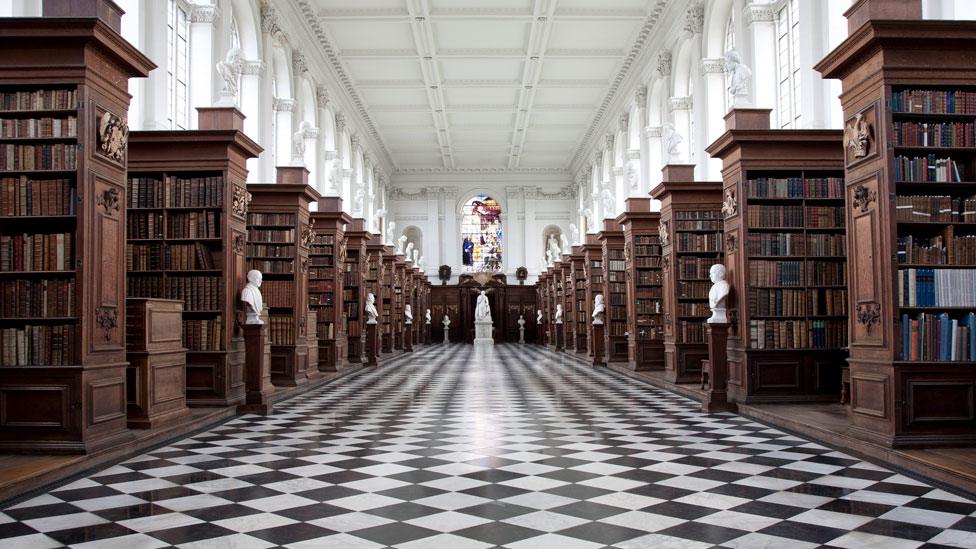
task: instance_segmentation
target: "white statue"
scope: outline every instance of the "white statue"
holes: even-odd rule
[[[637,190],[640,183],[640,169],[639,160],[633,159],[627,163],[625,175],[626,180],[632,190]]]
[[[367,314],[367,324],[372,325],[377,324],[378,311],[375,304],[375,296],[372,292],[368,292],[366,299],[365,311]]]
[[[598,228],[595,212],[590,208],[584,208],[582,212],[581,212],[587,221],[588,227],[588,232],[596,231]]]
[[[569,228],[571,236],[571,241],[573,245],[579,245],[582,243],[580,239],[580,232],[578,227],[574,224],[570,224]]]
[[[726,302],[730,289],[730,285],[725,279],[727,272],[725,266],[721,264],[713,264],[709,272],[710,278],[713,284],[709,292],[709,304],[712,314],[707,320],[708,323],[728,323]]]
[[[298,130],[293,135],[293,146],[294,156],[301,159],[304,155],[306,150],[306,144],[305,140],[309,130],[312,128],[311,123],[307,121],[302,121]]]
[[[525,341],[524,335],[525,329],[525,324],[526,322],[523,315],[520,314],[519,318],[517,322],[519,329],[519,343],[524,345]]]
[[[543,323],[543,314],[540,308],[537,311],[537,316],[536,321],[537,325],[542,325]]]
[[[334,159],[325,160],[324,168],[325,178],[324,176],[325,186],[322,194],[325,196],[334,196],[338,195],[337,175],[338,160]]]
[[[417,263],[417,265],[420,269],[422,272],[424,269],[424,264],[425,256],[421,255]]]
[[[748,93],[748,84],[752,74],[751,69],[743,63],[739,54],[734,50],[728,50],[724,56],[724,67],[729,76],[728,92],[732,96],[733,102],[733,107],[738,107],[743,106],[744,101]]]
[[[605,312],[604,297],[602,294],[597,294],[594,299],[594,308],[591,316],[593,325],[604,325]]]
[[[419,250],[415,249],[413,251],[413,261],[414,265],[419,267],[419,257],[420,253]]]
[[[449,331],[451,323],[449,316],[445,314],[442,321],[442,324],[444,328],[444,343],[447,344],[449,343]]]
[[[364,212],[364,207],[366,191],[362,186],[358,186],[354,199],[353,210],[353,214],[358,216],[362,216]]]
[[[237,96],[239,89],[240,76],[243,70],[244,59],[240,48],[234,47],[229,50],[224,60],[217,63],[216,67],[219,75],[223,81],[221,90],[221,94],[233,99]]]
[[[430,325],[431,323],[431,310],[428,308],[425,313],[425,324]]]
[[[396,255],[404,255],[404,247],[407,242],[407,236],[402,234],[397,240],[397,246]]]
[[[475,321],[491,321],[491,314],[489,301],[485,292],[482,290],[477,298],[475,314]]]
[[[557,304],[555,313],[554,322],[555,324],[559,325],[563,324],[563,311],[562,304]]]
[[[394,245],[393,235],[395,234],[396,222],[390,221],[387,225],[387,229],[385,237],[385,243],[388,245]]]
[[[559,260],[560,250],[558,241],[555,233],[550,234],[547,245],[547,252],[548,263],[550,266],[554,263]]]
[[[257,270],[251,270],[246,274],[247,283],[241,293],[241,299],[247,306],[245,324],[260,325],[264,323],[260,316],[263,310],[263,298],[260,289],[263,280],[263,276],[261,272]]]
[[[412,309],[410,304],[405,304],[404,309],[405,325],[412,325],[413,318]]]
[[[568,255],[572,253],[572,250],[568,239],[565,234],[561,234],[560,237],[562,251],[560,252],[564,255]]]
[[[409,242],[404,252],[405,256],[407,262],[412,263],[413,259],[414,244],[413,242]]]
[[[675,126],[671,123],[666,123],[662,129],[662,135],[667,155],[667,163],[674,163],[679,161],[681,155],[680,146],[683,141],[683,137],[676,131]]]
[[[616,204],[615,198],[609,187],[604,187],[601,194],[602,205],[605,219],[611,218],[615,218]]]
[[[382,225],[381,225],[383,217],[385,217],[387,210],[382,208],[375,211],[372,217],[372,227],[375,227],[377,231],[381,229]]]

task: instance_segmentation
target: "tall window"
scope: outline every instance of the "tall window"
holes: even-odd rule
[[[724,41],[724,52],[727,52],[735,50],[734,16],[731,16],[727,24]],[[732,108],[734,102],[734,98],[729,91],[730,77],[730,73],[726,72],[725,75],[725,94],[726,112]]]
[[[188,52],[189,32],[187,11],[175,0],[168,0],[168,35],[167,66],[168,88],[168,119],[170,127],[174,129],[184,129],[188,127],[189,100],[187,86],[189,57]]]
[[[496,272],[501,270],[502,264],[502,246],[503,238],[501,220],[501,207],[495,199],[484,195],[478,195],[466,202],[462,209],[461,230],[462,244],[462,272]]]
[[[239,49],[241,46],[240,34],[238,25],[237,18],[232,16],[231,21],[230,37],[231,39],[231,49],[235,48]],[[239,92],[236,97],[237,105],[239,109],[242,105],[242,99],[243,93]],[[240,77],[238,77],[238,85],[240,88]]]
[[[800,84],[799,45],[799,0],[788,0],[779,11],[777,15],[776,26],[778,69],[778,101],[779,121],[781,128],[792,128],[797,127],[801,116],[800,102],[801,92]]]

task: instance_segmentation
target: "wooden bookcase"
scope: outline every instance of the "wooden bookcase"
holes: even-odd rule
[[[976,148],[971,141],[943,141],[934,146],[900,137],[916,133],[920,125],[963,124],[971,129],[976,118],[976,71],[971,58],[976,45],[976,22],[921,20],[921,1],[911,0],[896,3],[860,0],[846,12],[850,36],[815,67],[826,78],[841,79],[845,127],[844,157],[848,232],[850,335],[851,416],[856,437],[891,446],[970,445],[976,442],[976,366],[970,316],[976,311],[973,286],[951,278],[976,273],[976,261],[963,249],[976,233],[976,220],[962,212],[973,209],[965,200],[976,194]],[[920,301],[912,301],[900,284],[913,274],[922,274]],[[960,342],[958,358],[934,353],[939,347],[953,349],[953,338]],[[916,166],[929,158],[935,166],[912,170],[904,169],[915,159]],[[954,334],[953,319],[963,328]],[[954,127],[944,126],[950,136]]]
[[[542,312],[543,325],[539,327],[539,338],[538,343],[545,346],[549,344],[549,339],[548,332],[550,328],[550,318],[548,306],[548,276],[545,272],[541,272],[538,277],[536,283],[537,309]]]
[[[561,349],[565,349],[567,344],[568,338],[567,336],[571,336],[572,324],[572,315],[566,309],[566,291],[565,284],[566,280],[563,271],[563,264],[561,260],[556,261],[551,269],[552,276],[553,314],[555,317],[556,304],[561,305],[563,310],[562,320],[563,324],[552,326],[559,332],[557,341],[561,343]]]
[[[728,339],[729,399],[742,402],[824,400],[835,401],[840,398],[841,370],[845,365],[847,340],[847,280],[842,132],[838,130],[769,130],[769,110],[735,109],[726,116],[728,131],[706,150],[723,161],[724,194],[723,199],[725,264],[734,293],[729,301],[735,320]],[[707,277],[710,264],[685,264],[686,274]]]
[[[571,255],[565,253],[557,265],[559,269],[559,275],[562,281],[562,296],[561,296],[564,312],[564,333],[565,335],[564,346],[565,351],[575,351],[576,335],[576,313],[575,284],[573,278],[573,269]]]
[[[381,317],[381,351],[385,354],[392,353],[394,337],[393,331],[394,321],[393,299],[394,291],[394,275],[396,258],[395,249],[389,245],[385,245],[383,249],[381,277],[381,294],[377,299],[382,306]]]
[[[651,212],[651,198],[628,198],[626,211],[617,218],[624,230],[624,248],[627,267],[627,317],[628,367],[633,370],[664,370],[663,286],[662,255],[659,232],[660,212]]]
[[[128,255],[132,260],[127,275],[128,296],[133,297],[157,297],[184,301],[183,325],[184,343],[187,348],[187,399],[190,406],[230,406],[244,400],[244,344],[240,325],[243,321],[243,308],[238,296],[245,283],[246,217],[251,198],[246,189],[246,159],[259,156],[261,148],[243,133],[243,115],[234,108],[220,109],[200,109],[200,130],[131,132],[129,140],[129,177],[132,194],[128,202],[129,230]],[[156,233],[147,233],[138,227],[154,218]],[[148,240],[137,238],[148,234],[154,237]],[[177,263],[166,265],[167,256]],[[148,249],[148,263],[142,262]]]
[[[377,320],[374,354],[378,360],[382,352],[382,333],[384,320],[382,308],[383,304],[383,257],[385,246],[383,245],[381,235],[377,234],[373,234],[367,244],[368,268],[366,280],[367,282],[367,291],[373,293],[376,301],[375,304],[380,314]]]
[[[0,308],[0,418],[0,449],[10,452],[51,452],[82,453],[117,444],[126,437],[124,248],[126,151],[124,134],[129,103],[128,78],[146,76],[155,65],[119,35],[121,11],[111,2],[95,2],[93,6],[62,5],[75,17],[11,18],[0,20],[0,40],[4,53],[0,66],[0,152]],[[100,70],[91,72],[79,59],[98,59]],[[104,133],[99,130],[103,118],[110,123]]]
[[[401,351],[404,349],[403,332],[403,323],[404,319],[403,315],[405,300],[405,257],[401,254],[396,254],[393,265],[392,310],[392,323],[394,350]],[[452,317],[452,323],[456,320]],[[452,333],[454,328],[452,324]]]
[[[586,354],[587,350],[587,326],[590,320],[587,316],[587,291],[586,287],[587,283],[583,250],[582,245],[572,246],[572,255],[570,256],[571,266],[572,291],[574,304],[573,308],[575,316],[574,323],[574,336],[573,347],[576,353]]]
[[[246,186],[253,198],[248,212],[246,256],[248,270],[255,269],[263,273],[262,293],[269,312],[269,331],[271,343],[271,381],[276,386],[299,386],[318,376],[317,364],[309,371],[306,336],[308,303],[309,253],[315,234],[310,223],[309,205],[320,198],[319,194],[307,184],[308,171],[304,168],[278,166],[276,184],[250,184]]]
[[[599,233],[603,259],[603,272],[605,299],[604,356],[607,363],[619,363],[626,364],[628,360],[627,307],[627,271],[624,235],[621,225],[614,219],[604,219],[604,230]]]
[[[592,322],[592,315],[594,300],[597,295],[603,295],[605,283],[603,250],[597,234],[587,234],[582,247],[584,256],[584,273],[587,281],[586,290],[585,314],[587,330],[587,354],[592,357],[594,353],[594,341]],[[606,355],[604,350],[604,361]]]
[[[308,291],[309,307],[317,313],[318,362],[317,367],[320,372],[335,372],[344,368],[346,353],[346,337],[343,308],[345,260],[345,228],[352,220],[342,209],[342,199],[338,197],[323,197],[318,200],[318,211],[310,213],[310,221],[316,234],[309,251],[309,274]]]
[[[663,182],[651,191],[651,196],[662,203],[659,232],[661,242],[664,289],[664,324],[665,378],[672,383],[696,383],[700,381],[702,360],[708,357],[703,321],[709,316],[707,295],[712,283],[706,278],[684,276],[680,267],[683,260],[700,258],[705,263],[723,263],[721,202],[722,183],[694,182],[694,165],[668,165],[663,168]]]
[[[345,266],[343,285],[343,316],[346,324],[347,348],[346,360],[352,364],[360,364],[364,353],[365,335],[365,314],[366,280],[368,269],[367,246],[372,234],[366,230],[364,219],[354,217],[346,229]]]

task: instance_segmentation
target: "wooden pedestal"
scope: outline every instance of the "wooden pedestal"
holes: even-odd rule
[[[554,325],[555,347],[555,351],[562,351],[564,348],[564,323],[558,323]]]
[[[268,398],[275,391],[271,381],[270,365],[271,361],[271,346],[267,324],[260,325],[250,324],[244,326],[245,352],[245,403],[237,407],[240,413],[252,413],[266,415],[273,411],[273,405]]]
[[[375,366],[377,363],[377,324],[368,322],[366,324],[366,343],[364,364],[368,366]]]
[[[705,329],[709,355],[708,362],[708,372],[706,392],[702,399],[702,411],[708,413],[731,410],[735,407],[727,401],[727,380],[728,376],[727,341],[730,324],[706,323]]]
[[[605,349],[605,340],[604,336],[605,326],[601,324],[592,324],[591,331],[594,337],[591,343],[593,353],[592,364],[595,366],[604,366],[606,365],[604,353]]]
[[[128,298],[127,303],[127,359],[130,364],[127,370],[127,423],[129,428],[148,429],[178,423],[186,419],[190,413],[186,403],[186,350],[182,344],[182,319],[183,305],[182,301],[141,298]]]
[[[405,323],[403,333],[403,350],[406,352],[413,352],[413,328],[412,323]]]

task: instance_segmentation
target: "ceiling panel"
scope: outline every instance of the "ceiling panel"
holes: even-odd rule
[[[358,49],[400,49],[407,48],[412,49],[414,45],[410,25],[406,19],[398,21],[384,20],[349,20],[330,22],[326,17],[324,20],[334,40],[339,44],[343,50]]]
[[[496,88],[460,87],[456,88],[448,87],[443,89],[448,105],[481,104],[506,104],[511,105],[514,110],[518,97],[519,89],[515,88]]]
[[[545,80],[586,79],[604,79],[608,80],[616,73],[616,69],[620,62],[619,60],[586,58],[587,59],[547,59],[543,65],[541,78]]]
[[[463,112],[449,112],[449,119],[451,126],[462,126],[466,124],[489,124],[507,120],[509,124],[514,124],[514,112],[488,112],[467,111]]]
[[[606,91],[605,88],[584,88],[562,87],[556,88],[538,87],[535,92],[534,102],[541,105],[554,104],[592,104],[595,108],[602,99]]]
[[[581,19],[558,19],[555,24],[547,47],[557,49],[565,48],[580,49],[594,49],[613,48],[628,49],[642,23],[640,20],[603,20]]]
[[[522,70],[522,61],[514,59],[461,59],[449,58],[439,60],[441,71],[441,76],[446,80],[463,80],[467,79],[486,80],[513,80],[515,86],[519,86]]]
[[[375,88],[362,88],[360,92],[367,103],[374,106],[407,105],[418,105],[427,103],[427,90],[423,88],[411,88],[377,87]]]
[[[419,62],[414,60],[398,60],[357,58],[345,60],[345,64],[349,69],[354,81],[365,80],[390,80],[423,81],[423,76],[420,69]]]
[[[508,10],[523,10],[531,12],[533,0],[464,0],[460,1],[456,0],[428,0],[432,12],[436,14],[440,10],[450,12],[462,8],[475,12],[489,12],[493,10],[503,9]]]
[[[528,38],[530,26],[529,18],[520,20],[504,19],[498,20],[452,19],[435,20],[433,25],[437,48],[456,49],[498,49],[523,48]]]

